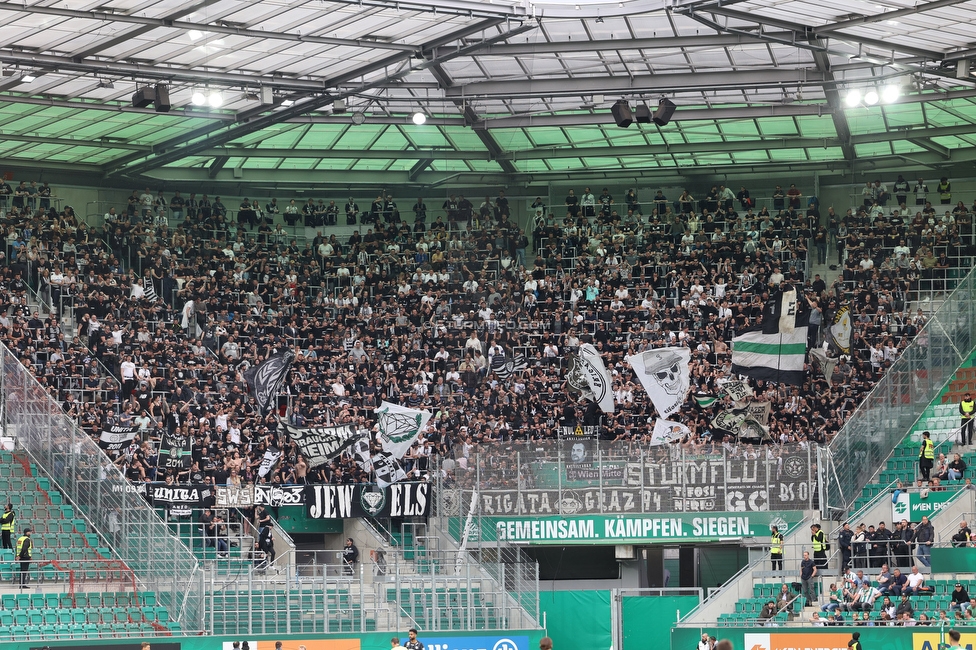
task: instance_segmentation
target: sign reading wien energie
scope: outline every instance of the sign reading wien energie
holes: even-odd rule
[[[848,633],[780,633],[744,633],[744,650],[847,650],[849,641],[852,636]]]
[[[516,543],[542,544],[595,543],[625,544],[662,541],[694,541],[769,535],[769,525],[778,525],[781,531],[788,530],[802,519],[800,512],[781,513],[767,513],[694,515],[681,513],[668,516],[610,516],[495,518],[482,518],[480,530],[481,541],[505,540]]]

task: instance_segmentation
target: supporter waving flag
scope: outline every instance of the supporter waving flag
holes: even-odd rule
[[[283,352],[270,357],[263,362],[248,369],[244,374],[249,389],[263,413],[267,413],[275,407],[275,401],[295,356],[294,352],[289,349]]]
[[[607,414],[612,414],[615,409],[611,379],[599,352],[593,345],[585,343],[580,346],[578,355],[579,363],[578,370],[581,374],[592,396],[592,400]]]
[[[802,386],[805,376],[804,364],[805,360],[809,312],[796,297],[796,292],[790,286],[782,286],[768,301],[763,311],[763,319],[761,324],[744,332],[732,340],[732,372],[757,379]]]
[[[640,354],[626,357],[626,361],[630,364],[642,385],[648,394],[660,415],[666,417],[679,410],[686,398],[690,385],[690,374],[689,370],[690,350],[682,347],[653,348]]]
[[[837,350],[840,354],[850,354],[853,328],[852,323],[851,310],[849,305],[845,305],[840,307],[834,315],[832,322],[828,329],[828,340],[831,346]]]
[[[399,459],[403,457],[420,434],[433,415],[430,411],[411,408],[384,401],[375,412],[378,416],[379,433],[378,438],[384,450],[392,454],[395,459]]]
[[[510,357],[503,355],[495,355],[492,359],[490,369],[500,379],[506,379],[518,372],[524,371],[528,366],[525,355],[520,353]]]

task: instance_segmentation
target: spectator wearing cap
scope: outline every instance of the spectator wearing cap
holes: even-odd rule
[[[965,614],[970,607],[970,597],[965,587],[962,583],[956,583],[950,597],[951,603],[950,610],[960,611]]]

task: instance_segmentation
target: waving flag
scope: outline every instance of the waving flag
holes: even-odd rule
[[[491,371],[500,379],[506,379],[518,372],[524,371],[528,366],[525,355],[520,353],[510,357],[500,355],[496,355],[492,358],[491,367]]]
[[[651,399],[660,415],[665,418],[679,410],[686,399],[690,384],[689,364],[690,360],[690,349],[681,347],[653,348],[640,354],[626,357],[626,360],[634,370],[639,380]]]
[[[842,354],[850,354],[853,329],[852,324],[851,310],[849,305],[844,305],[838,309],[833,318],[833,321],[827,330],[828,340],[833,347]]]
[[[274,407],[275,401],[290,367],[295,355],[293,351],[289,350],[270,357],[260,364],[250,368],[244,373],[244,377],[252,394],[255,398],[259,407],[263,413],[267,413]]]
[[[802,385],[805,377],[804,365],[806,350],[809,310],[802,309],[802,303],[797,302],[794,291],[785,286],[770,299],[764,309],[762,324],[743,333],[732,340],[732,372],[761,380],[798,385]]]
[[[402,458],[427,424],[433,415],[430,411],[411,408],[384,401],[375,411],[378,416],[379,433],[378,438],[384,450],[392,454],[395,459]]]
[[[581,371],[586,384],[593,396],[593,401],[606,413],[611,415],[614,411],[614,399],[610,377],[600,354],[592,344],[585,343],[580,346],[578,355]]]

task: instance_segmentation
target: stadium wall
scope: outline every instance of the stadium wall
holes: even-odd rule
[[[301,645],[307,650],[390,650],[390,638],[395,634],[386,632],[355,635],[284,635],[270,636],[256,635],[249,637],[233,636],[159,637],[147,638],[154,650],[231,650],[234,641],[248,641],[249,650],[274,650],[276,641],[281,641],[283,650],[298,650]],[[539,640],[545,633],[541,630],[510,630],[506,631],[480,631],[476,633],[428,634],[422,632],[418,636],[428,650],[533,650],[538,647]],[[142,639],[93,639],[85,641],[35,641],[3,643],[3,650],[36,650],[46,647],[52,650],[140,650]],[[406,643],[407,634],[405,630],[399,633],[402,643]]]
[[[622,596],[614,603],[610,590],[557,590],[540,593],[540,611],[545,613],[545,625],[555,650],[568,650],[580,648],[614,649],[612,627],[614,619],[612,609],[616,607],[624,647],[646,650],[650,648],[662,650],[670,644],[670,625],[675,622],[679,611],[683,614],[692,610],[698,603],[698,596]]]
[[[950,627],[874,627],[780,628],[678,628],[672,629],[670,646],[672,650],[695,650],[703,632],[721,639],[729,639],[736,650],[845,650],[853,632],[859,632],[861,645],[865,648],[891,650],[938,650],[941,643],[946,643]],[[960,629],[962,648],[972,648],[976,643],[976,631],[965,627]],[[636,650],[639,645],[625,646],[619,650]]]

